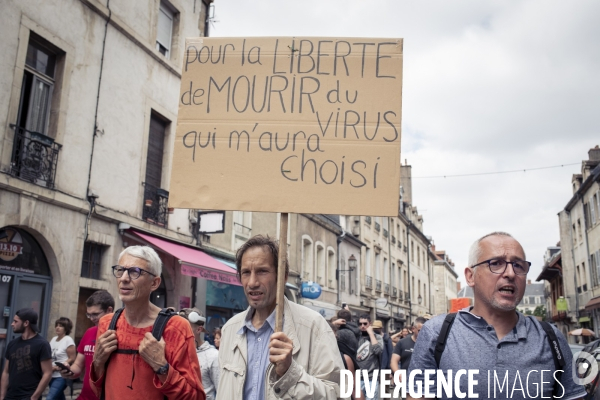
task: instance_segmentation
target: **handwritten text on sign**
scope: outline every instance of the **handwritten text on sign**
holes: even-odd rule
[[[273,38],[196,38],[187,40],[184,57],[179,110],[169,202],[172,207],[232,210],[321,213],[357,215],[397,215],[400,174],[401,101],[402,83],[402,39]]]

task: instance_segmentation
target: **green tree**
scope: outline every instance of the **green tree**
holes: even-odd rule
[[[536,307],[533,313],[534,317],[535,316],[541,317],[544,321],[546,317],[546,313],[547,313],[544,305],[540,305]]]

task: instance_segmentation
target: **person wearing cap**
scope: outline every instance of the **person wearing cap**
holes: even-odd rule
[[[207,332],[205,328],[206,318],[202,315],[201,311],[195,308],[184,308],[178,314],[189,321],[196,343],[196,351],[200,367],[203,386],[206,394],[206,400],[214,400],[216,396],[216,389],[219,383],[219,360],[218,362],[219,353],[216,348],[204,340],[204,337]]]
[[[12,330],[22,336],[11,341],[6,348],[4,369],[2,375],[0,389],[0,400],[40,399],[52,376],[52,354],[49,342],[39,335],[37,325],[38,315],[32,308],[23,308],[16,312],[11,324]]]
[[[358,343],[357,360],[360,368],[367,370],[369,379],[372,379],[373,373],[376,369],[380,369],[380,357],[383,351],[383,339],[380,334],[375,333],[371,324],[371,318],[368,314],[364,314],[359,317],[359,328],[361,332],[361,336]],[[379,398],[379,380],[374,381],[375,385],[374,392],[374,397],[367,396],[364,379],[361,379],[361,389],[365,398],[371,400]]]

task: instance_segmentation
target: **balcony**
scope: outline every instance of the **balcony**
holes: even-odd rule
[[[375,230],[379,232],[381,229],[381,225],[379,223],[375,222]]]
[[[375,290],[379,292],[381,292],[382,288],[382,282],[380,280],[376,280],[376,285]]]
[[[390,294],[390,285],[386,283],[385,285],[384,283],[384,293],[386,294]]]
[[[12,124],[9,126],[15,130],[11,168],[10,172],[12,176],[42,186],[52,189],[54,188],[58,154],[62,146],[49,137],[37,132],[30,131]]]
[[[252,229],[241,224],[234,222],[234,229],[235,233],[246,237],[250,237],[250,236]]]
[[[168,204],[169,192],[163,189],[158,188],[144,182],[144,199],[142,217],[143,220],[149,223],[155,224],[162,227],[167,227],[168,221]]]
[[[383,229],[383,235],[386,239],[389,235],[389,233],[387,229]]]
[[[365,223],[369,225],[371,224],[371,217],[369,216],[365,216]]]
[[[394,235],[392,235],[391,238],[391,243],[394,244],[396,243],[396,239]]]
[[[397,245],[399,249],[402,249],[402,244],[400,240],[399,240]]]
[[[398,299],[400,301],[402,301],[404,296],[404,292],[400,290],[399,292]]]
[[[372,277],[370,276],[365,276],[365,287],[369,289],[372,289]]]

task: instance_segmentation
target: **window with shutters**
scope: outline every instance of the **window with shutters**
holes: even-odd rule
[[[142,218],[147,222],[166,227],[168,215],[168,199],[169,195],[168,191],[162,189],[162,182],[164,147],[166,131],[171,122],[152,112],[150,122],[146,164],[146,171],[144,183],[144,198]]]
[[[164,1],[161,1],[158,15],[157,28],[156,49],[167,58],[170,58],[170,54],[172,43],[173,30],[175,13],[171,5]]]

